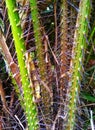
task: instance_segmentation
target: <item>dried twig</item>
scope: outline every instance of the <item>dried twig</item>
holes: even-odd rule
[[[9,66],[11,71],[13,75],[13,77],[16,81],[17,85],[21,88],[21,83],[20,78],[19,69],[16,63],[14,62],[12,57],[10,53],[5,39],[2,33],[0,31],[0,46],[2,54],[4,57],[4,58],[8,64],[8,66]]]

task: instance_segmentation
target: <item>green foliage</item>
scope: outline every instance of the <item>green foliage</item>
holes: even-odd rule
[[[81,97],[86,100],[91,102],[95,102],[95,96],[94,96],[89,93],[85,92],[81,92]]]

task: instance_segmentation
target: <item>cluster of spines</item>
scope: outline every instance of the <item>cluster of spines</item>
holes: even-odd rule
[[[17,54],[18,62],[20,70],[21,79],[23,92],[24,104],[25,108],[26,116],[28,122],[29,130],[36,130],[38,128],[38,124],[37,113],[36,106],[33,101],[33,95],[30,93],[32,93],[30,87],[30,81],[29,81],[27,68],[25,62],[25,53],[26,49],[25,48],[24,39],[22,37],[22,32],[21,28],[20,23],[19,15],[16,8],[16,0],[12,1],[14,0],[6,0],[6,6],[8,10],[8,14],[10,22],[11,28],[12,28],[12,32],[14,40],[16,50]]]
[[[67,129],[69,130],[73,130],[74,126],[75,118],[75,113],[76,107],[77,95],[79,90],[81,74],[80,73],[82,70],[82,66],[84,58],[82,57],[84,57],[83,52],[85,52],[86,46],[86,42],[85,35],[87,35],[88,31],[88,23],[87,18],[89,19],[90,10],[91,8],[90,4],[90,0],[83,0],[85,1],[80,1],[78,17],[77,16],[76,28],[74,36],[74,39],[72,51],[72,58],[70,66],[70,76],[69,83],[70,87],[69,98],[69,103],[68,105],[69,109],[68,114],[68,118]]]

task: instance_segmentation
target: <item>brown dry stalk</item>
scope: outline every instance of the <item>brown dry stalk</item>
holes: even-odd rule
[[[14,62],[12,57],[10,53],[5,39],[2,33],[0,31],[0,46],[2,53],[8,64],[8,66],[9,66],[12,73],[13,77],[15,80],[18,86],[21,88],[21,83],[20,78],[19,69],[16,63]]]
[[[1,79],[0,82],[0,92],[1,100],[3,104],[4,107],[8,106],[7,105],[6,101],[5,94],[2,84]]]
[[[51,80],[52,82],[51,78],[52,80],[52,72],[51,67],[52,69],[51,61],[50,60],[49,49],[52,51],[52,49],[50,49],[50,42],[47,34],[46,33],[45,29],[46,28],[42,27],[42,31],[43,41],[44,47],[45,57],[45,61],[46,65],[45,63],[46,67],[46,78],[48,82],[45,83],[49,86],[49,89],[52,93],[52,85]],[[55,56],[53,54],[51,55]],[[50,52],[52,53],[54,52]],[[43,82],[43,81],[42,80],[42,82]]]
[[[29,0],[16,0],[17,2],[23,6],[24,6],[29,3]]]
[[[3,123],[2,120],[2,115],[0,113],[0,130],[4,130],[2,128]]]
[[[40,94],[40,87],[39,83],[37,79],[37,76],[35,72],[36,72],[36,69],[34,64],[30,53],[26,52],[26,63],[29,75],[30,80],[32,84],[33,85],[31,85],[34,97],[35,101],[39,101],[41,97]]]
[[[8,109],[6,100],[5,96],[5,92],[1,81],[0,79],[0,93],[1,99],[3,106],[4,109],[6,113],[8,113],[10,116],[11,114]]]

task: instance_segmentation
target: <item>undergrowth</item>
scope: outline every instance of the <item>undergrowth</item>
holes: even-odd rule
[[[45,0],[17,0],[13,2],[12,0],[0,0],[0,25],[1,29],[0,34],[0,97],[0,130],[6,129],[13,130],[29,129],[30,130],[73,130],[95,130],[94,122],[95,124],[95,87],[95,59],[94,61],[95,53],[95,48],[94,50],[95,42],[95,1],[85,0]],[[13,10],[11,9],[13,6]]]

